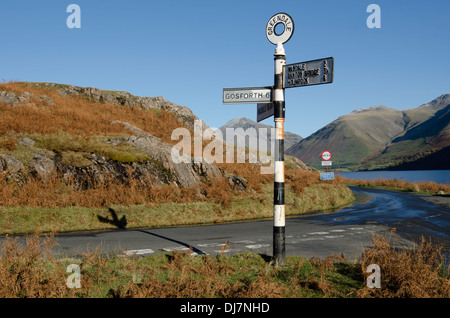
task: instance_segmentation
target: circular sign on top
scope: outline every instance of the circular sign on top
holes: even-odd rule
[[[284,13],[277,13],[269,19],[266,28],[266,36],[270,42],[276,45],[279,43],[283,44],[288,41],[291,37],[294,31],[294,23],[292,19],[288,14]]]
[[[327,151],[323,151],[321,155],[322,160],[327,161],[331,160],[331,156],[332,158],[331,152],[330,152],[326,150]]]

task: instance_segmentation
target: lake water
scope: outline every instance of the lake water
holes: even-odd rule
[[[369,171],[347,172],[335,172],[344,177],[353,179],[374,180],[381,178],[388,179],[394,179],[401,180],[401,179],[412,182],[429,181],[433,181],[442,184],[450,184],[450,170],[416,170],[412,171]]]

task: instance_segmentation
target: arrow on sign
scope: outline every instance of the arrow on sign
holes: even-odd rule
[[[333,57],[309,61],[286,65],[284,67],[284,79],[283,83],[285,88],[307,86],[311,85],[326,84],[333,82],[333,69],[334,61]]]

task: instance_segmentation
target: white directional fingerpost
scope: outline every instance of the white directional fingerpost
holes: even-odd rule
[[[273,261],[276,266],[285,265],[285,188],[284,143],[285,101],[285,88],[290,88],[321,84],[327,84],[333,82],[333,73],[334,61],[332,57],[316,60],[286,65],[286,54],[283,46],[292,36],[294,32],[294,22],[291,16],[282,12],[272,16],[266,24],[266,35],[268,40],[276,46],[274,57],[274,85],[271,87],[223,88],[223,104],[234,104],[257,103],[257,122],[261,121],[274,115],[275,130],[276,134],[274,174],[273,241]]]
[[[294,23],[292,18],[286,13],[278,13],[270,18],[266,26],[266,35],[269,41],[276,46],[274,57],[275,64],[274,67],[275,71],[273,93],[273,107],[275,127],[275,153],[274,164],[275,168],[274,175],[274,199],[273,216],[274,220],[273,229],[273,259],[276,266],[285,265],[285,182],[284,159],[284,133],[285,111],[285,100],[283,80],[283,73],[286,62],[286,56],[283,44],[290,39],[294,31]],[[282,26],[282,32],[277,32],[277,26]]]

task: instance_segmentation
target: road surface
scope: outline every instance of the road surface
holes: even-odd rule
[[[450,244],[450,197],[430,197],[400,192],[351,187],[358,200],[352,205],[335,212],[321,212],[286,219],[286,252],[287,256],[317,257],[324,258],[333,254],[344,255],[348,261],[356,260],[365,247],[372,245],[371,233],[391,235],[396,241],[396,245],[412,247],[422,236],[444,244],[448,248]],[[141,229],[122,229],[92,233],[70,234],[63,234],[56,237],[59,245],[55,249],[55,255],[72,257],[86,251],[87,245],[91,251],[98,246],[102,253],[132,254],[145,256],[174,251],[185,251],[192,250],[192,253],[214,255],[220,253],[233,254],[245,251],[252,251],[270,257],[272,253],[272,220],[228,224],[184,227]],[[393,228],[395,233],[391,234]]]

